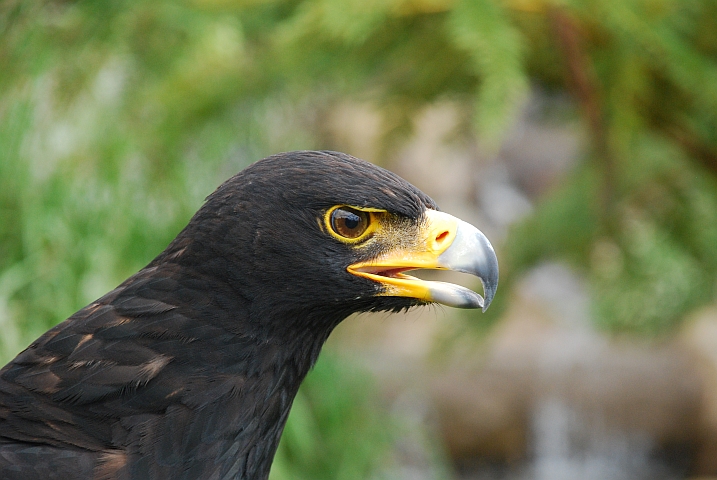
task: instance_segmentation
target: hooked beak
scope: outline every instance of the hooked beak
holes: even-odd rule
[[[415,248],[390,251],[379,257],[366,262],[360,262],[349,266],[348,271],[357,276],[367,278],[382,285],[381,296],[393,296],[414,298],[427,302],[435,302],[459,308],[480,308],[484,311],[488,308],[496,292],[499,274],[497,258],[492,246],[483,233],[473,226],[451,215],[433,210],[427,210],[425,226],[421,230],[422,237]],[[481,279],[485,297],[463,286],[437,281],[426,281],[402,273],[413,269],[431,269],[456,271],[474,275]]]

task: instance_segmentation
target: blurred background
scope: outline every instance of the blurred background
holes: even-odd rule
[[[0,4],[0,360],[3,365],[40,334],[142,268],[168,244],[218,184],[252,162],[277,151],[335,148],[394,170],[436,199],[442,208],[480,227],[495,245],[501,264],[501,286],[488,314],[432,306],[400,315],[361,315],[338,327],[296,399],[270,479],[660,480],[717,478],[717,2],[710,0],[136,0],[35,1],[6,0]],[[451,280],[480,288],[459,275]]]

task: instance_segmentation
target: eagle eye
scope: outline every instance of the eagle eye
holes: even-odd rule
[[[330,217],[330,224],[333,231],[338,235],[347,239],[356,239],[362,236],[368,228],[370,223],[370,215],[366,212],[347,207],[340,207],[332,211]]]

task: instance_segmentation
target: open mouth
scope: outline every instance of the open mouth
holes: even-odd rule
[[[488,307],[485,299],[479,294],[468,288],[456,284],[432,280],[425,280],[403,273],[410,270],[427,269],[427,266],[407,267],[391,267],[363,266],[358,268],[350,268],[349,271],[355,275],[370,279],[382,285],[383,289],[380,295],[385,296],[399,296],[415,298],[422,301],[439,303],[459,308],[480,308],[484,310]]]
[[[353,270],[357,272],[368,274],[375,276],[380,276],[389,278],[412,279],[419,280],[416,278],[408,275],[404,275],[403,272],[415,270],[418,269],[415,267],[387,267],[366,265]]]

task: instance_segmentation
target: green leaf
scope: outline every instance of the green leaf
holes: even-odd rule
[[[479,137],[491,151],[497,149],[503,137],[526,98],[529,84],[523,62],[524,48],[522,34],[509,20],[501,4],[490,0],[459,0],[450,13],[448,24],[449,32],[456,46],[469,53],[474,72],[482,80],[475,99],[476,126]]]

